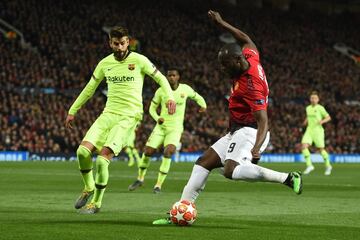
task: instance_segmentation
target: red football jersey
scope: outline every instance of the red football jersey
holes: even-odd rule
[[[245,57],[250,64],[249,69],[242,74],[239,78],[233,80],[233,84],[229,101],[230,123],[230,128],[233,122],[242,125],[253,125],[257,123],[252,113],[259,110],[266,110],[268,103],[268,98],[269,90],[265,73],[260,63],[260,59],[259,54],[256,50],[248,48],[244,48],[242,52]]]

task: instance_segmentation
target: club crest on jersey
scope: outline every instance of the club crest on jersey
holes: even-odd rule
[[[135,69],[135,64],[128,64],[128,69],[132,71],[133,70]]]
[[[184,95],[186,94],[182,93],[180,94],[181,98],[184,98],[186,96]]]

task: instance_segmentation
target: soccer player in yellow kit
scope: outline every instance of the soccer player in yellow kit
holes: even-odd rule
[[[145,175],[150,163],[151,157],[155,152],[162,144],[164,147],[162,162],[159,170],[157,182],[153,189],[154,193],[161,193],[161,187],[169,171],[171,163],[171,156],[175,153],[176,148],[179,144],[183,130],[183,125],[187,98],[197,101],[196,102],[200,107],[199,112],[205,112],[207,107],[204,98],[201,96],[189,86],[185,84],[179,84],[180,74],[178,69],[170,68],[167,73],[167,78],[172,88],[177,107],[176,113],[172,115],[168,114],[165,107],[166,97],[163,89],[159,88],[156,92],[152,100],[149,111],[151,116],[157,123],[146,144],[142,158],[138,166],[138,178],[134,183],[130,185],[128,189],[132,191],[143,185]],[[156,111],[159,105],[161,105],[161,112],[159,116]]]
[[[79,213],[90,214],[97,213],[100,209],[104,192],[108,182],[109,175],[108,166],[113,156],[117,156],[122,149],[126,146],[128,136],[134,131],[136,126],[141,119],[143,114],[142,91],[145,74],[148,75],[160,85],[164,93],[166,107],[169,115],[175,113],[176,103],[175,103],[172,90],[167,80],[145,56],[128,50],[129,40],[127,29],[120,27],[115,27],[111,29],[109,36],[109,43],[113,53],[102,59],[96,67],[90,80],[72,105],[68,113],[65,123],[68,128],[72,128],[72,124],[78,111],[93,95],[100,82],[105,79],[108,86],[107,102],[105,108],[101,114],[89,129],[77,150],[77,154],[79,166],[83,181],[85,186],[82,193],[75,203],[75,209],[82,208]],[[99,153],[96,160],[96,176],[94,182],[92,167],[93,169],[92,154],[95,150]],[[91,196],[93,196],[91,202],[86,205]]]
[[[315,169],[311,161],[309,147],[314,143],[315,147],[319,149],[325,163],[325,175],[331,175],[332,167],[330,163],[329,156],[325,148],[325,136],[324,129],[322,125],[330,121],[331,117],[322,105],[318,104],[319,100],[318,92],[313,91],[310,96],[310,100],[311,104],[306,107],[306,118],[303,125],[308,125],[302,139],[302,153],[305,159],[307,167],[303,173],[304,175],[308,174]]]

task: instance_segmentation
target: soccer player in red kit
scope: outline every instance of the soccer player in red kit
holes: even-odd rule
[[[257,165],[261,152],[265,150],[269,140],[267,109],[269,91],[265,73],[260,63],[259,53],[257,47],[247,34],[234,27],[222,19],[219,13],[211,10],[208,13],[210,19],[216,24],[231,33],[240,45],[235,43],[227,44],[221,48],[218,54],[218,58],[223,72],[227,73],[232,80],[231,94],[229,100],[229,110],[230,114],[229,131],[226,135],[222,137],[206,151],[196,162],[193,168],[191,176],[182,193],[181,200],[195,201],[199,194],[204,188],[210,171],[216,168],[223,168],[223,173],[225,177],[233,180],[256,181],[274,182],[283,184],[293,189],[295,193],[301,194],[302,190],[302,178],[299,172],[284,173],[271,170]],[[168,224],[172,222],[168,219],[160,219],[153,222],[153,224]]]

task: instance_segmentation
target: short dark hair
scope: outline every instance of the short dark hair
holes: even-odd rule
[[[121,38],[125,36],[129,36],[128,31],[126,28],[119,26],[115,26],[110,30],[109,37],[112,38]]]
[[[177,72],[179,76],[181,76],[181,72],[178,67],[169,67],[168,66],[167,71],[176,71]]]
[[[219,51],[219,56],[222,55],[237,56],[242,55],[242,50],[241,46],[236,43],[227,43],[229,44],[225,44]]]
[[[310,96],[315,95],[317,95],[319,98],[319,94],[317,90],[316,92],[315,90],[311,92]]]

